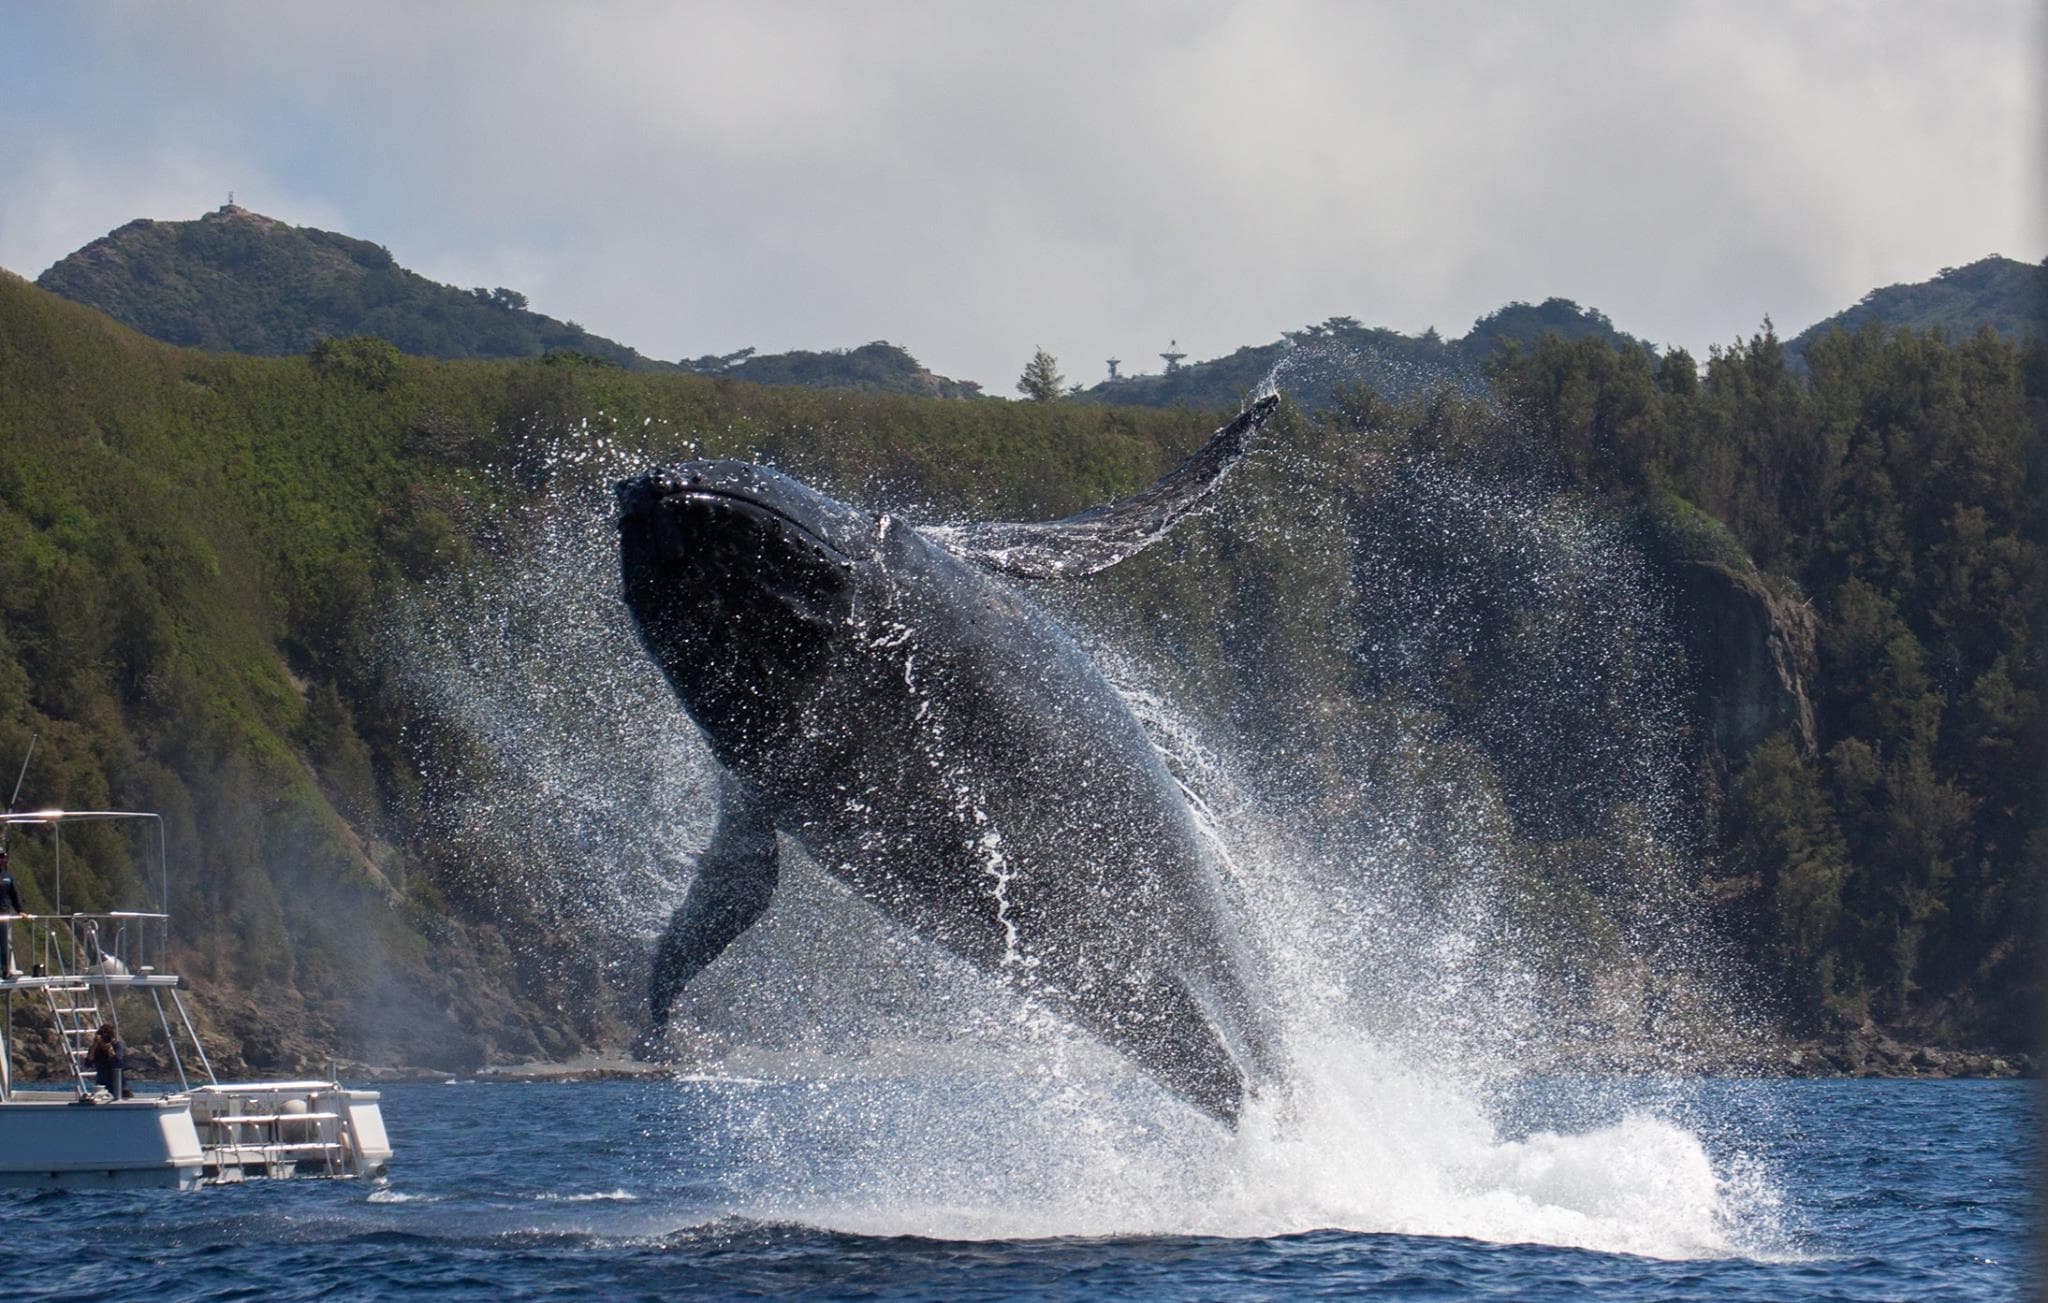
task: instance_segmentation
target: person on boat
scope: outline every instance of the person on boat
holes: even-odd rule
[[[87,1058],[95,1070],[96,1086],[106,1090],[116,1099],[125,1098],[123,1078],[125,1066],[125,1048],[111,1023],[103,1023],[99,1028]]]
[[[15,963],[13,944],[13,917],[27,913],[20,900],[14,878],[8,864],[7,851],[0,847],[0,970],[8,980],[22,976]]]

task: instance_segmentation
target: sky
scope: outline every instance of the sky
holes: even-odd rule
[[[1007,394],[1036,347],[1053,352],[1072,381],[1157,368],[1170,340],[1200,360],[1333,316],[1453,337],[1505,302],[1562,296],[1606,312],[1623,331],[1699,353],[1756,332],[1767,314],[1788,335],[1882,287],[1995,253],[2041,261],[2045,36],[2038,3],[1577,3],[1165,2],[521,3],[0,3],[0,266],[32,278],[73,249],[136,217],[191,219],[224,203],[374,241],[432,280],[520,289],[534,307],[661,358],[897,342],[934,370]]]

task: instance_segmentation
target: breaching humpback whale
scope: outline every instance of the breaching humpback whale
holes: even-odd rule
[[[778,879],[778,831],[799,841],[822,867],[883,912],[1060,1013],[1220,1120],[1235,1122],[1247,1085],[1269,1072],[1270,1054],[1205,847],[1181,790],[1132,713],[1067,630],[998,574],[1047,577],[1094,574],[1150,544],[1219,484],[1278,402],[1265,397],[1223,428],[1178,469],[1135,496],[1058,521],[918,528],[895,516],[856,509],[773,470],[738,461],[698,460],[654,470],[617,485],[623,592],[642,639],[722,765],[720,821],[655,955],[649,1001],[658,1032],[678,992],[765,911]]]

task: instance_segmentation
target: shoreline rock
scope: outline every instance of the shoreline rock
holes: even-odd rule
[[[1829,1040],[1807,1040],[1785,1043],[1760,1053],[1754,1068],[1757,1076],[1800,1078],[1809,1077],[1911,1079],[2007,1079],[2042,1076],[2040,1056],[2022,1052],[1959,1049],[1906,1044],[1886,1036],[1878,1035]]]
[[[2039,1054],[1993,1049],[1963,1049],[1903,1042],[1868,1028],[1834,1038],[1789,1039],[1697,1058],[1665,1069],[1679,1075],[1755,1079],[1797,1079],[2002,1080],[2043,1077],[2044,1061]],[[617,1054],[585,1054],[566,1059],[536,1059],[459,1069],[421,1065],[371,1064],[340,1059],[300,1065],[301,1071],[267,1075],[333,1075],[344,1084],[362,1086],[456,1082],[543,1084],[610,1081],[650,1081],[670,1078],[686,1070],[682,1065],[646,1062]],[[1548,1064],[1530,1064],[1531,1075],[1613,1075],[1615,1059],[1596,1063],[1561,1058]],[[61,1086],[70,1080],[33,1059],[17,1076],[17,1085],[34,1088]],[[146,1051],[129,1057],[137,1082],[160,1083],[170,1072],[169,1065]]]

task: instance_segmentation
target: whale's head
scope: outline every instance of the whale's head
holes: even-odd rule
[[[657,469],[617,484],[623,592],[648,650],[665,671],[684,705],[728,759],[739,760],[774,735],[827,663],[852,614],[858,569],[874,555],[874,518],[770,469],[738,461],[700,460]]]

